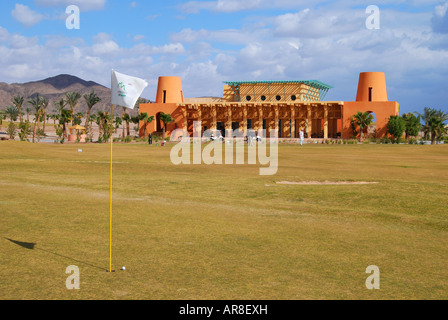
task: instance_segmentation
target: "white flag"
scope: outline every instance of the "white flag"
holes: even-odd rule
[[[114,105],[122,106],[128,108],[133,109],[138,99],[141,95],[143,91],[148,85],[148,84],[145,80],[138,78],[125,75],[112,70],[111,83],[112,96],[111,103]]]

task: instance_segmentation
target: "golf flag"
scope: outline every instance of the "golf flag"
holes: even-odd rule
[[[143,91],[148,85],[148,84],[145,80],[138,78],[125,75],[112,70],[111,80],[111,84],[112,96],[111,104],[133,109],[138,99],[141,95]]]
[[[148,85],[148,84],[145,80],[125,75],[112,70],[111,75],[111,89],[112,93],[110,114],[112,120],[113,114],[113,105],[134,109],[136,103],[143,91]],[[113,120],[110,123],[110,222],[109,245],[109,272],[113,272],[112,267],[112,193],[113,177],[112,179],[113,171]]]

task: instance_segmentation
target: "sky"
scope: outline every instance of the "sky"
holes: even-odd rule
[[[418,0],[363,1],[347,0],[340,1],[324,0],[223,0],[189,1],[168,0],[160,1],[136,0],[0,0],[0,82],[17,83],[39,80],[62,74],[69,74],[110,87],[110,69],[147,80],[149,85],[142,96],[155,101],[158,76],[181,76],[185,97],[222,96],[223,81],[254,80],[318,80],[333,86],[325,99],[336,101],[355,101],[359,73],[370,71],[386,72],[389,100],[400,102],[400,113],[422,112],[425,107],[448,110],[448,1]],[[79,8],[79,29],[68,29],[66,22],[75,22],[66,10],[72,4]],[[379,9],[377,17],[366,8],[373,4]],[[372,29],[366,21],[376,24],[377,29]]]

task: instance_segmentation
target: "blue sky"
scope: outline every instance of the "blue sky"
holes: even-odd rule
[[[147,79],[150,85],[143,94],[144,98],[155,99],[158,76],[181,76],[186,97],[222,96],[222,81],[247,80],[319,80],[334,86],[327,96],[327,100],[353,101],[356,97],[357,80],[361,71],[381,71],[386,73],[389,99],[400,102],[401,112],[422,111],[425,106],[448,110],[447,76],[448,72],[448,1],[416,0],[365,1],[237,0],[182,1],[174,0],[159,1],[93,0],[2,0],[0,7],[0,82],[24,82],[42,79],[64,73],[72,74],[110,87],[110,69]],[[80,30],[66,29],[66,7],[73,4],[80,8]],[[366,7],[375,4],[380,10],[380,30],[369,30],[364,23],[368,17]]]

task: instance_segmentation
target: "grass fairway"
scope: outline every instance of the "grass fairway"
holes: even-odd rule
[[[448,299],[448,146],[368,145],[279,145],[279,172],[274,176],[259,176],[259,165],[171,165],[169,148],[144,145],[116,145],[114,149],[114,212],[113,265],[118,271],[123,264],[128,270],[106,273],[109,263],[109,145],[42,145],[14,142],[0,142],[0,299],[321,299]],[[282,185],[278,181],[365,181],[379,184],[354,185]],[[379,266],[381,273],[381,290],[366,290],[366,269],[369,265]],[[70,264],[80,267],[81,290],[67,290],[65,270]],[[16,242],[35,243],[34,249],[30,249]]]

